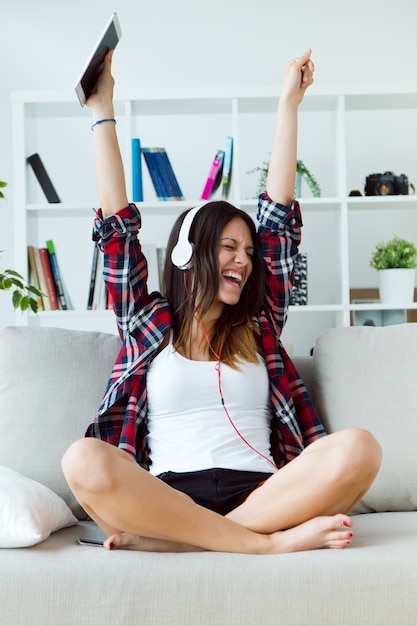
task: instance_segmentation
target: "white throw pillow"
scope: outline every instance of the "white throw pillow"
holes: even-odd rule
[[[0,465],[0,548],[15,548],[32,546],[47,539],[51,533],[68,526],[75,525],[78,521],[64,501],[46,486],[24,476],[12,469]]]

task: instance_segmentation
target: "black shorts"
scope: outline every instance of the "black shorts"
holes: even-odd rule
[[[178,473],[168,471],[157,476],[172,487],[190,496],[196,503],[220,514],[225,515],[244,502],[247,497],[262,483],[270,477],[273,473],[256,472],[214,468],[206,470]]]

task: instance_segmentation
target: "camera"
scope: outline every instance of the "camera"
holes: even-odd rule
[[[397,176],[392,172],[388,171],[383,174],[379,173],[371,174],[366,177],[365,190],[365,196],[386,195],[408,195],[409,191],[409,184],[408,177],[404,174]]]

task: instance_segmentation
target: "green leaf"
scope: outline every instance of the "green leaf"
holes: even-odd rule
[[[17,272],[13,270],[9,269],[7,269],[3,272],[6,274],[12,276],[14,276],[22,280],[23,280],[23,276]]]
[[[30,299],[30,306],[31,310],[35,313],[37,313],[38,309],[38,303],[35,299],[31,298]]]
[[[41,297],[47,295],[40,291],[39,289],[32,285],[29,285],[25,287],[27,291],[33,293],[38,296]]]
[[[22,311],[26,311],[29,308],[30,304],[30,297],[28,296],[23,296],[21,299],[20,303],[20,307]]]
[[[7,290],[11,288],[13,283],[11,279],[7,277],[4,277],[2,281],[1,286],[2,289]]]
[[[417,266],[417,247],[415,243],[395,236],[388,243],[382,242],[377,244],[371,258],[370,266],[378,270],[401,268],[407,268],[412,269]]]
[[[20,291],[16,290],[13,292],[12,301],[15,310],[21,306],[22,295]]]
[[[18,280],[17,278],[11,277],[10,279],[13,285],[14,285],[19,289],[25,289],[24,282],[23,284],[22,280]]]

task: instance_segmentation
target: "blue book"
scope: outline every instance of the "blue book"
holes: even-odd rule
[[[133,202],[139,202],[143,201],[142,169],[141,158],[141,144],[139,138],[132,138],[131,142],[132,164],[132,194]]]
[[[233,137],[227,136],[227,141],[224,160],[222,180],[222,199],[227,200],[229,194],[232,176],[233,150]]]
[[[142,148],[142,152],[144,156],[146,164],[148,168],[149,172],[157,197],[161,200],[166,200],[168,196],[168,192],[164,182],[164,176],[161,167],[158,163],[158,148]]]
[[[56,254],[53,240],[47,240],[46,244],[49,255],[52,271],[53,278],[54,280],[59,303],[62,310],[67,310],[68,306],[60,271]]]
[[[169,158],[165,148],[158,148],[158,155],[161,161],[161,165],[164,173],[167,185],[168,191],[168,198],[171,200],[183,200],[184,198],[182,191],[180,187],[172,166]]]

